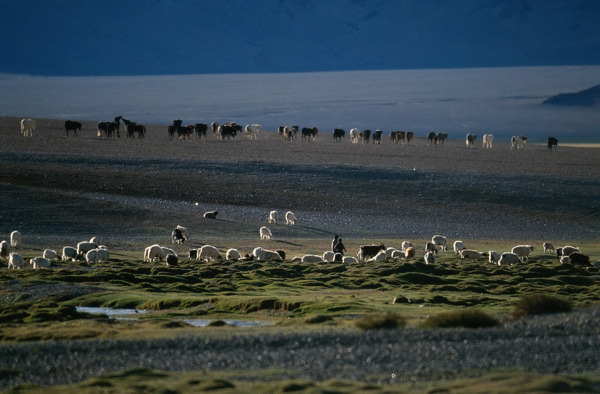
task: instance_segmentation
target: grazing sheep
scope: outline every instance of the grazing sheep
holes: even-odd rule
[[[413,244],[411,242],[407,241],[403,241],[402,244],[402,251],[406,251],[407,248],[412,247],[413,247]]]
[[[89,250],[96,249],[98,248],[98,244],[91,242],[86,241],[82,241],[77,244],[77,254],[84,256]]]
[[[285,260],[286,256],[286,255],[285,251],[281,250],[276,250],[277,254],[279,254],[280,255],[282,260]]]
[[[161,247],[163,251],[163,256],[167,257],[166,256],[166,255],[171,254],[177,255],[177,254],[173,249],[165,247]]]
[[[394,250],[396,251],[393,251],[390,257],[393,258],[398,258],[402,259],[406,257],[405,251],[398,250]]]
[[[427,242],[425,246],[425,248],[426,252],[430,252],[435,254],[436,256],[438,252],[437,246],[433,243],[431,242]]]
[[[91,243],[98,244],[101,242],[99,242],[97,237],[93,237],[88,241]]]
[[[332,251],[326,251],[325,253],[324,251],[323,257],[322,257],[324,261],[329,262],[333,262],[335,257],[335,253]]]
[[[406,249],[405,254],[405,259],[408,259],[413,258],[416,256],[416,252],[414,248],[410,247]]]
[[[220,253],[217,248],[211,245],[203,245],[198,251],[198,260],[202,261],[206,261],[221,260],[222,258],[221,254]]]
[[[570,246],[564,246],[564,247],[557,249],[557,258],[559,258],[561,256],[570,256],[572,253],[577,252],[581,253],[581,252],[578,247]],[[558,253],[560,249],[560,255],[559,257]]]
[[[267,250],[261,247],[256,247],[253,251],[252,255],[258,260],[283,260],[282,256],[277,252],[275,251]]]
[[[277,224],[278,216],[278,212],[275,210],[274,210],[270,212],[268,219],[268,223],[271,224]]]
[[[520,263],[521,261],[520,257],[516,254],[511,252],[505,252],[504,254],[503,252],[497,264],[501,266],[506,265],[511,265]]]
[[[324,262],[323,258],[321,256],[315,255],[304,255],[302,258],[302,263],[319,263]]]
[[[3,240],[4,241],[0,242],[0,258],[7,258],[9,255],[9,246],[7,242]]]
[[[344,257],[342,253],[335,253],[334,256],[334,262],[343,262],[343,257]]]
[[[23,257],[17,253],[10,253],[8,261],[8,269],[19,269],[24,268],[25,263]]]
[[[21,241],[21,234],[19,231],[15,230],[16,231],[12,231],[10,235],[10,246],[14,248],[18,247],[20,245]]]
[[[519,245],[512,248],[511,252],[517,254],[520,258],[523,261],[527,260],[530,254],[534,249],[535,248],[531,245]]]
[[[579,252],[574,252],[569,255],[570,264],[574,265],[578,265],[586,267],[591,267],[592,265],[589,256],[583,254]]]
[[[30,264],[32,265],[33,269],[44,268],[48,268],[52,265],[51,264],[49,260],[42,257],[36,257],[32,259],[30,259]]]
[[[214,210],[216,211],[209,211],[204,213],[204,218],[207,218],[216,219],[216,217],[218,213],[218,211]]]
[[[295,256],[292,260],[293,263],[301,263],[302,261],[302,257],[298,256]]]
[[[385,261],[387,257],[385,250],[382,250],[373,257],[372,258],[367,260],[367,262],[376,262]]]
[[[259,231],[261,240],[269,240],[272,238],[272,234],[269,228],[268,228],[264,226],[262,227],[261,227]]]
[[[99,249],[92,249],[85,254],[85,259],[88,264],[97,262],[97,250]]]
[[[180,231],[182,235],[186,242],[187,241],[190,239],[189,232],[187,228],[177,224],[176,229]]]
[[[475,250],[465,249],[464,249],[460,251],[460,255],[461,259],[462,260],[466,259],[477,260],[483,256],[484,254]]]
[[[160,261],[165,257],[164,254],[163,250],[161,246],[157,244],[155,244],[146,248],[144,252],[144,262],[152,262],[156,260]]]
[[[342,262],[345,264],[358,263],[358,261],[355,257],[351,256],[343,256],[343,258]]]
[[[198,253],[197,255],[198,249],[189,249],[188,252],[188,258],[191,262],[191,260],[196,260],[198,255]]]
[[[386,257],[388,258],[392,257],[392,255],[396,250],[397,252],[397,249],[392,247],[388,247],[385,251],[386,253]]]
[[[500,254],[494,251],[490,250],[489,252],[488,250],[488,259],[490,264],[498,264],[501,256]]]
[[[241,255],[239,251],[236,249],[228,249],[226,253],[226,260],[237,260],[241,259]]]
[[[436,235],[432,237],[432,243],[441,247],[442,251],[446,252],[447,250],[447,238],[443,236],[439,235]]]
[[[101,248],[96,248],[98,249],[93,249],[87,252],[85,256],[86,262],[89,263],[95,263],[103,261],[108,261],[109,259],[109,253],[107,249]]]
[[[173,254],[168,254],[166,257],[166,266],[169,267],[177,266],[178,264],[178,256]]]
[[[561,256],[560,259],[560,263],[563,264],[569,264],[570,262],[570,257],[568,256]]]
[[[426,254],[425,252],[424,258],[425,264],[429,264],[428,265],[436,263],[435,262],[436,256],[435,254],[431,252],[427,252]]]
[[[465,247],[463,241],[458,240],[454,242],[453,246],[454,254],[456,255],[460,254],[460,251],[464,249],[465,249]]]
[[[294,213],[290,211],[287,211],[285,215],[286,223],[286,225],[296,225],[298,220]]]
[[[548,242],[544,242],[542,246],[544,253],[550,253],[555,252],[554,246],[550,243]]]
[[[78,253],[76,248],[71,246],[64,246],[62,252],[62,261],[66,261],[70,259],[73,261],[77,260]]]
[[[364,261],[368,259],[369,257],[373,257],[378,254],[379,251],[385,251],[386,249],[385,245],[381,244],[377,245],[362,245],[359,247],[359,251],[357,254],[357,258]]]
[[[109,250],[104,247],[100,247],[96,249],[96,261],[98,262],[105,261],[109,261]]]
[[[45,249],[42,256],[47,259],[49,260],[53,260],[58,259],[58,255],[56,251],[49,249]]]

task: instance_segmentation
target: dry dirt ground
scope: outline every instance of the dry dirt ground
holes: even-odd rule
[[[96,122],[86,122],[78,137],[65,135],[64,120],[40,120],[32,138],[21,137],[18,118],[3,117],[0,121],[0,239],[7,239],[11,231],[17,229],[23,234],[24,242],[35,248],[57,248],[96,236],[113,249],[127,249],[145,243],[170,243],[170,232],[178,223],[188,228],[192,236],[191,245],[215,242],[231,247],[242,241],[259,244],[258,228],[266,224],[269,211],[278,210],[281,222],[285,211],[291,210],[299,217],[298,226],[270,225],[277,246],[306,247],[306,252],[326,248],[335,232],[347,239],[425,239],[440,233],[451,239],[491,239],[524,241],[550,240],[560,244],[578,240],[597,240],[600,232],[600,148],[560,147],[552,153],[543,145],[528,145],[522,150],[511,150],[507,142],[497,142],[492,149],[482,149],[479,140],[475,149],[466,149],[462,136],[455,135],[443,146],[428,146],[424,137],[416,138],[412,146],[391,144],[386,132],[381,145],[351,144],[348,134],[341,143],[334,143],[331,132],[321,131],[316,142],[284,141],[274,132],[262,132],[255,141],[241,136],[227,142],[210,135],[206,139],[185,141],[169,140],[165,126],[148,126],[145,139],[109,139],[96,136]],[[202,218],[207,210],[219,210],[217,220]]]

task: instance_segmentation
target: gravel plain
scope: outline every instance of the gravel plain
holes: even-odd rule
[[[544,241],[598,240],[600,233],[600,157],[598,148],[561,147],[550,153],[544,145],[531,144],[518,151],[511,150],[507,141],[497,141],[491,150],[465,148],[462,136],[452,136],[445,146],[427,146],[425,138],[417,138],[412,146],[390,144],[385,135],[382,145],[351,144],[348,138],[335,144],[330,133],[320,132],[317,142],[282,141],[275,132],[263,132],[255,142],[241,138],[224,142],[210,135],[206,140],[169,141],[165,126],[149,126],[146,139],[108,139],[95,136],[95,122],[85,122],[79,137],[66,137],[60,120],[41,120],[33,138],[23,138],[19,133],[19,119],[0,117],[0,238],[6,239],[11,230],[19,229],[30,248],[68,245],[97,235],[114,250],[156,242],[168,242],[170,231],[177,223],[188,227],[197,243],[213,239],[232,243],[239,239],[258,239],[257,229],[265,223],[270,209],[293,210],[300,219],[297,227],[276,225],[274,236],[292,243],[320,239],[328,241],[335,232],[347,238],[426,238],[438,233],[451,238]],[[283,368],[293,377],[316,379],[355,379],[388,382],[416,379],[447,370],[514,368],[543,373],[572,373],[600,370],[600,309],[596,307],[570,313],[517,320],[492,329],[456,330],[325,331],[311,334],[233,335],[226,340],[197,337],[137,341],[105,340],[0,344],[1,390],[23,381],[50,385],[74,382],[104,373],[137,367],[177,370]],[[218,220],[203,219],[203,212],[216,209],[220,212]]]

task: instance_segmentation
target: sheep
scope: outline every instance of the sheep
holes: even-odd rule
[[[177,255],[177,254],[173,249],[165,247],[161,247],[163,251],[163,256],[165,256],[165,258],[168,254],[172,254]]]
[[[99,247],[99,248],[96,249],[96,260],[97,262],[104,261],[109,261],[109,253],[108,249]]]
[[[20,254],[16,253],[10,253],[8,261],[8,269],[19,269],[24,268],[25,263],[23,258]]]
[[[334,261],[335,253],[332,251],[326,251],[325,253],[324,251],[323,257],[322,257],[324,261],[328,262],[332,262]]]
[[[468,249],[464,249],[460,251],[460,255],[461,259],[462,260],[466,259],[477,260],[483,256],[483,253],[475,250]]]
[[[416,252],[414,248],[410,247],[404,252],[405,254],[405,258],[407,259],[414,258],[416,254]]]
[[[169,267],[177,266],[178,264],[178,256],[173,254],[168,254],[166,257],[166,266]]]
[[[179,225],[177,225],[175,229],[180,231],[182,235],[186,242],[187,241],[190,239],[189,232],[187,228]]]
[[[101,242],[99,242],[97,237],[93,237],[88,241],[91,243],[98,244]]]
[[[426,252],[430,252],[435,254],[436,256],[438,252],[437,245],[431,242],[427,242],[425,248]]]
[[[4,241],[0,242],[0,258],[5,258],[9,256],[9,246],[7,242],[3,240]]]
[[[82,241],[77,244],[77,254],[82,256],[86,254],[90,250],[98,248],[98,244],[91,242],[86,241]]]
[[[568,256],[561,256],[560,259],[560,263],[563,264],[569,264],[570,262],[570,257]]]
[[[556,250],[557,252],[557,257],[563,256],[568,256],[575,252],[581,252],[578,247],[570,246],[565,246]],[[558,256],[559,249],[561,253],[560,256]]]
[[[272,234],[269,228],[268,228],[264,226],[262,227],[261,227],[259,231],[261,240],[269,240],[272,238]]]
[[[436,245],[438,245],[441,247],[442,251],[446,252],[447,250],[447,238],[443,236],[439,235],[436,235],[432,237],[432,241],[430,241]]]
[[[92,249],[85,254],[85,259],[88,264],[97,262],[97,249]]]
[[[30,264],[32,265],[33,269],[46,268],[50,268],[51,264],[49,260],[42,257],[36,257],[32,259],[30,259]]]
[[[221,260],[222,258],[221,254],[220,253],[217,248],[211,245],[204,245],[199,249],[197,254],[198,258],[198,260],[202,261],[206,261]]]
[[[345,264],[358,263],[358,261],[355,257],[351,256],[344,256],[342,262]]]
[[[21,234],[19,231],[15,230],[16,231],[12,231],[10,235],[10,246],[14,248],[18,247],[20,245],[21,241]]]
[[[550,253],[555,252],[554,246],[550,243],[548,242],[544,242],[542,245],[542,247],[544,251],[544,253]]]
[[[454,254],[456,255],[460,254],[460,251],[464,249],[465,249],[465,247],[463,241],[458,240],[454,242],[453,246]]]
[[[387,257],[385,250],[381,250],[383,251],[378,252],[375,256],[367,260],[367,262],[376,262],[385,261]]]
[[[391,255],[390,257],[393,258],[399,258],[401,259],[406,257],[405,252],[400,250],[394,250]]]
[[[503,265],[511,265],[520,263],[521,261],[520,257],[516,254],[511,252],[505,252],[504,254],[503,252],[498,262],[498,265],[502,266]]]
[[[274,210],[270,212],[268,219],[268,223],[271,224],[277,224],[278,216],[278,212],[275,210]]]
[[[196,249],[189,249],[188,252],[188,258],[191,262],[191,260],[196,260],[198,255],[197,252],[199,251]]]
[[[226,253],[226,260],[237,260],[241,259],[241,255],[239,251],[236,249],[228,249]]]
[[[336,253],[335,252],[333,261],[336,262],[343,262],[343,257],[344,257],[342,253]]]
[[[386,248],[385,245],[381,244],[377,245],[362,245],[359,247],[359,251],[357,254],[357,258],[364,261],[368,259],[370,257],[377,255],[380,250],[385,252]]]
[[[298,220],[294,213],[290,211],[287,211],[285,215],[286,223],[286,225],[296,225]]]
[[[488,252],[488,259],[490,264],[498,264],[500,259],[501,255],[497,252],[491,250],[489,251]]]
[[[256,247],[253,251],[252,255],[258,260],[283,260],[283,258],[279,253],[275,251],[267,250],[261,247]]]
[[[77,260],[78,253],[76,248],[71,246],[64,246],[62,252],[62,261],[66,261],[70,259],[73,261]]]
[[[521,260],[522,261],[523,261],[527,260],[530,254],[534,249],[535,248],[531,245],[519,245],[512,248],[511,252],[517,254]]]
[[[322,257],[317,255],[304,255],[302,258],[302,263],[317,263],[324,262]]]
[[[49,260],[53,260],[58,259],[58,255],[56,251],[49,249],[45,249],[42,256],[47,259]]]
[[[293,263],[301,263],[302,261],[302,257],[298,256],[295,256],[292,260]]]
[[[570,264],[575,265],[586,266],[591,267],[592,265],[589,256],[583,254],[579,252],[574,252],[569,255]]]
[[[407,241],[403,241],[402,244],[402,251],[406,251],[407,248],[412,247],[413,247],[413,244],[411,242]]]
[[[156,260],[157,260],[161,261],[164,257],[164,253],[162,248],[157,243],[146,248],[144,252],[144,262],[152,262]]]
[[[386,258],[390,258],[395,251],[397,251],[397,249],[392,247],[389,247],[385,250],[386,254]]]
[[[425,264],[429,264],[428,265],[436,263],[435,262],[436,256],[435,254],[431,252],[427,252],[426,254],[425,252],[424,258]]]
[[[205,212],[203,216],[206,218],[216,219],[216,217],[218,213],[218,211],[214,210],[216,211],[211,211]]]

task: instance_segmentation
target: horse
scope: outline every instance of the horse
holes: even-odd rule
[[[79,122],[68,120],[65,123],[66,136],[68,137],[69,133],[69,130],[73,130],[73,134],[77,137],[78,135],[78,131],[81,131],[82,124]]]

